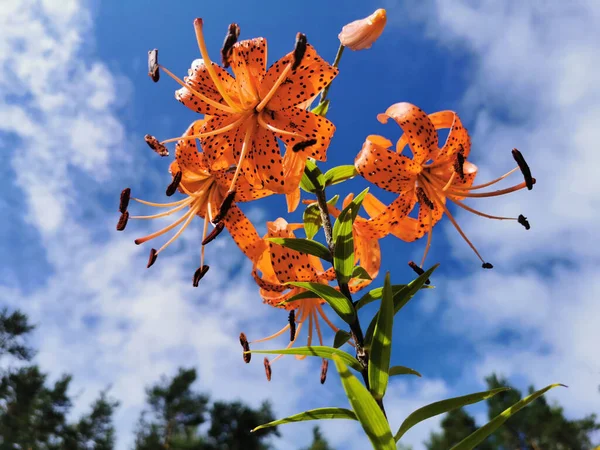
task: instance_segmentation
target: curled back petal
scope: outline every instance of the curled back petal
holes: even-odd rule
[[[175,154],[175,158],[179,167],[183,172],[183,178],[191,176],[191,174],[198,176],[204,175],[206,178],[210,175],[208,171],[208,166],[204,158],[203,154],[199,152],[197,146],[195,137],[190,139],[182,139],[177,141]],[[204,118],[196,121],[191,124],[183,135],[183,137],[200,133],[203,125],[207,122]]]
[[[391,233],[391,231],[402,219],[406,218],[416,203],[416,196],[413,189],[399,196],[387,207],[379,214],[368,220],[356,222],[357,229],[366,237],[380,239]]]
[[[433,124],[425,112],[416,106],[409,103],[402,102],[394,104],[387,109],[385,113],[378,115],[378,120],[382,123],[387,123],[389,118],[393,118],[402,129],[404,134],[397,144],[397,151],[399,154],[407,143],[412,151],[414,161],[420,165],[426,162],[434,156],[435,156],[438,149],[438,134]]]
[[[266,243],[259,236],[251,222],[234,203],[228,211],[223,220],[228,231],[238,246],[250,260],[255,261],[266,249]]]
[[[418,224],[416,219],[408,216],[399,220],[398,223],[390,228],[390,233],[401,240],[409,242],[417,239],[417,230]],[[370,217],[374,217],[384,212],[387,206],[377,199],[376,197],[369,193],[368,192],[363,201],[362,205],[368,213]]]
[[[383,137],[375,135],[370,135],[367,138],[361,150],[355,158],[355,166],[358,172],[367,180],[381,188],[391,192],[400,193],[414,188],[415,178],[422,168],[408,157],[396,153],[390,150],[391,142]]]
[[[206,97],[223,105],[227,106],[208,73],[205,63],[202,59],[197,59],[192,62],[192,66],[188,71],[189,76],[184,78],[184,82],[192,89],[182,87],[175,92],[175,98],[193,111],[203,114],[214,115],[223,115],[224,111],[215,106],[209,104],[193,93],[192,91],[198,92]],[[212,62],[212,65],[225,88],[233,96],[237,96],[234,78],[224,69]]]
[[[238,42],[232,47],[231,62],[231,67],[241,94],[243,103],[251,104],[258,99],[258,90],[266,73],[267,43],[265,38],[254,38],[253,39],[245,40]]]
[[[287,77],[279,87],[267,106],[269,110],[278,110],[293,107],[307,101],[316,95],[333,80],[338,73],[338,69],[333,67],[319,56],[313,46],[308,44],[300,66],[294,71],[290,71]],[[293,60],[293,51],[270,66],[260,88],[260,95],[263,99],[274,86],[282,72]]]
[[[462,123],[458,115],[453,111],[442,111],[428,115],[436,130],[449,128],[450,130],[444,146],[440,148],[439,158],[452,157],[461,151],[466,159],[469,155],[471,146],[471,141],[468,132]]]

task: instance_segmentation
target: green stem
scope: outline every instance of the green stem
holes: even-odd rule
[[[333,67],[338,67],[340,62],[343,51],[345,47],[344,46],[340,44],[340,47],[339,47],[335,58],[333,63]],[[325,87],[321,93],[319,104],[321,104],[326,100],[331,84],[331,83]]]
[[[333,238],[333,229],[327,203],[325,188],[321,186],[316,176],[308,170],[304,172],[316,188],[315,192],[325,235],[325,238],[333,260],[335,248]],[[364,347],[364,335],[359,321],[358,314],[355,314],[356,320],[349,326],[355,343],[356,353],[356,357],[363,367],[361,374],[367,389],[371,389],[368,378],[368,372],[369,356]],[[336,280],[340,289],[340,292],[346,296],[355,308],[351,293],[347,283],[341,283],[336,275]],[[382,399],[375,399],[385,416],[386,414]],[[337,53],[341,54],[341,50]]]

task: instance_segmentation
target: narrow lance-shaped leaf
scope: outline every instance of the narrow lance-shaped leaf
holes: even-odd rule
[[[415,375],[419,377],[423,377],[420,373],[413,369],[403,366],[394,366],[389,369],[389,376],[404,375]]]
[[[341,419],[357,420],[355,413],[352,411],[347,409],[334,407],[325,407],[323,408],[319,408],[306,411],[261,425],[251,430],[251,432],[266,428],[289,423],[316,420]]]
[[[333,168],[329,170],[324,174],[324,178],[325,186],[330,186],[350,179],[358,175],[358,173],[354,165],[341,165]]]
[[[345,344],[351,337],[351,333],[348,332],[340,329],[336,333],[334,337],[333,347],[338,348]]]
[[[359,266],[355,266],[353,269],[352,273],[351,278],[356,278],[366,280],[372,280],[371,276],[368,273],[363,267]]]
[[[388,375],[391,353],[394,306],[389,271],[385,277],[382,300],[376,323],[370,348],[370,359],[368,367],[368,377],[371,392],[376,399],[381,399],[384,395],[387,388],[389,375]]]
[[[303,189],[314,193],[318,189],[322,189],[324,186],[324,177],[322,173],[316,164],[311,158],[306,160],[305,170],[300,185]]]
[[[420,289],[424,286],[425,282],[433,272],[439,265],[438,263],[417,278],[409,283],[406,288],[401,290],[394,295],[394,315],[398,313],[402,307],[406,305]],[[372,319],[372,320],[365,334],[365,345],[369,347],[375,326],[379,313]]]
[[[308,239],[313,239],[319,230],[322,225],[322,221],[319,208],[316,202],[307,206],[303,214],[303,219],[305,234]],[[330,205],[335,206],[339,198],[339,195],[336,195],[326,202]]]
[[[357,316],[351,301],[337,290],[330,286],[319,283],[301,282],[289,282],[285,284],[309,290],[323,299],[329,304],[339,317],[347,323],[349,324],[353,324]]]
[[[488,399],[501,392],[509,390],[511,388],[497,388],[492,390],[475,393],[467,395],[444,400],[433,403],[416,410],[407,417],[401,425],[394,438],[396,442],[411,428],[415,425],[427,419],[447,412],[456,409]]]
[[[332,360],[334,355],[338,357],[348,366],[355,370],[360,371],[362,370],[362,366],[359,361],[347,353],[341,350],[326,346],[306,346],[302,347],[294,347],[287,349],[265,350],[252,350],[247,353],[268,354],[275,354],[311,356],[315,356]]]
[[[552,384],[532,394],[513,405],[501,413],[485,425],[480,428],[457,444],[450,450],[470,450],[482,442],[512,416],[526,406],[549,390],[559,386],[567,387],[562,384]]]
[[[268,239],[269,241],[282,246],[288,248],[304,253],[310,254],[318,257],[326,261],[332,262],[331,254],[328,248],[319,242],[308,239],[296,238],[287,238],[273,237]]]
[[[358,419],[372,444],[374,449],[381,450],[396,450],[396,445],[386,418],[382,411],[377,404],[375,400],[366,388],[347,368],[340,358],[334,356],[335,365],[340,375],[343,386],[350,403]]]
[[[329,108],[330,102],[327,98],[324,102],[320,102],[316,107],[311,110],[312,113],[325,117],[327,113]]]

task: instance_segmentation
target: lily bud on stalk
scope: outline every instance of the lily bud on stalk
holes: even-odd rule
[[[377,9],[374,13],[367,17],[359,20],[354,21],[344,26],[338,37],[342,45],[352,50],[358,50],[369,49],[374,42],[379,38],[385,27],[387,18],[385,9]]]

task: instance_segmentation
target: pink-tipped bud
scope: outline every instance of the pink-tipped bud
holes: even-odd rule
[[[366,18],[354,21],[344,26],[341,31],[338,37],[342,45],[352,50],[361,50],[370,48],[373,43],[379,38],[385,27],[387,18],[385,9],[379,9]]]

